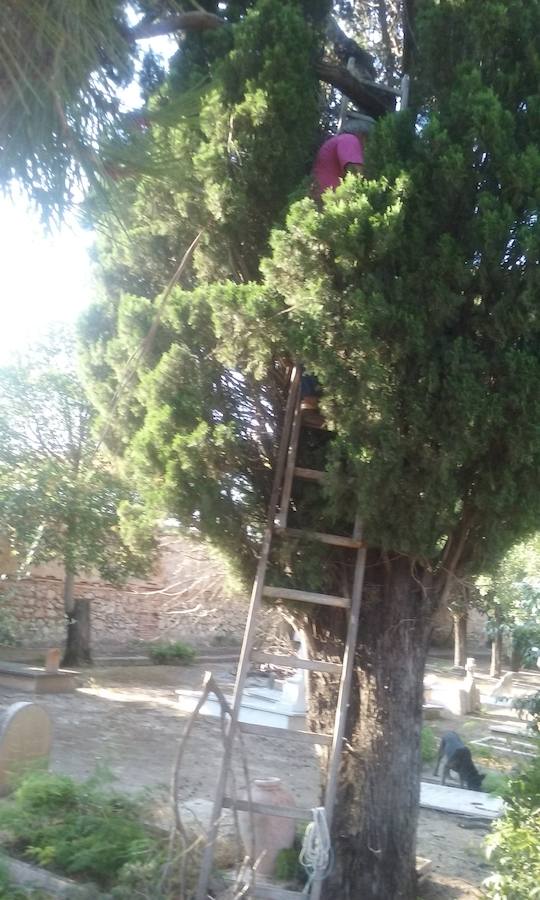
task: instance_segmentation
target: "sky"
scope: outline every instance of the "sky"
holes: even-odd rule
[[[37,212],[33,211],[22,196],[16,194],[12,197],[0,197],[0,251],[2,327],[0,342],[0,366],[9,361],[10,356],[41,336],[52,322],[75,322],[77,317],[92,300],[92,277],[88,251],[93,239],[92,234],[84,230],[74,221],[68,222],[53,234],[46,234]]]

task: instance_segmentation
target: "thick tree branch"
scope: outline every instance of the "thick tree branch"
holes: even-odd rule
[[[143,21],[129,30],[129,37],[135,41],[173,33],[179,31],[199,31],[215,29],[226,24],[224,20],[218,16],[211,13],[200,11],[191,11],[170,16],[155,22],[150,22]]]
[[[330,16],[327,24],[326,33],[329,40],[333,46],[333,50],[340,61],[346,65],[351,56],[356,62],[358,69],[363,70],[368,78],[375,81],[376,73],[374,62],[374,57],[360,46],[352,39],[348,37],[338,24],[334,17]]]
[[[403,70],[405,74],[410,74],[413,67],[415,53],[417,45],[414,33],[414,29],[416,9],[416,0],[404,0],[403,5]]]
[[[395,109],[396,102],[394,94],[386,93],[358,80],[346,68],[322,61],[315,64],[315,69],[320,79],[338,89],[354,103],[367,113],[376,118]]]

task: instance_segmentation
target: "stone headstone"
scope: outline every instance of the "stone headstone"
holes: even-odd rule
[[[49,649],[46,654],[45,665],[45,671],[48,673],[54,673],[58,672],[60,664],[61,652],[59,649],[55,648],[53,649]]]
[[[494,699],[507,697],[511,697],[513,692],[513,672],[508,672],[499,679],[490,692],[490,697]]]
[[[457,686],[448,692],[448,695],[446,701],[446,706],[454,715],[461,716],[467,715],[469,711],[470,700],[468,692],[461,686]]]
[[[463,689],[466,694],[466,704],[467,708],[464,712],[468,713],[473,713],[480,709],[480,695],[473,673],[469,669],[463,683]]]
[[[9,793],[18,777],[27,772],[39,768],[47,768],[52,740],[52,724],[46,711],[35,703],[19,702],[9,706],[0,719],[0,796]]]

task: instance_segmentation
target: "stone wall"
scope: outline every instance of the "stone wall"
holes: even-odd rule
[[[436,647],[453,647],[453,620],[450,611],[447,607],[441,607],[434,616],[433,622],[432,645]],[[471,649],[485,649],[487,646],[486,629],[486,619],[485,615],[473,608],[469,610],[467,632],[467,642]]]
[[[121,588],[103,582],[94,574],[76,580],[74,597],[91,600],[91,624],[94,647],[119,646],[141,642],[184,639],[197,646],[222,643],[227,644],[239,642],[243,633],[247,611],[247,597],[229,586],[225,567],[202,546],[185,539],[174,539],[163,544],[158,568],[147,581],[130,580]],[[13,620],[16,636],[25,646],[50,645],[62,642],[65,635],[65,625],[63,613],[63,573],[60,566],[53,564],[35,568],[29,577],[14,584],[7,581],[3,591],[7,608]]]

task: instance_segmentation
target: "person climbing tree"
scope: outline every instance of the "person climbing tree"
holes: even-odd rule
[[[364,139],[376,122],[372,117],[361,114],[353,114],[348,117],[339,133],[328,138],[321,146],[315,158],[312,173],[314,181],[313,191],[315,198],[319,199],[325,191],[329,189],[334,190],[349,171],[362,175],[364,162]]]

